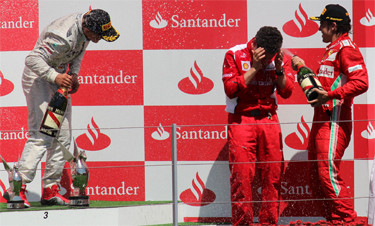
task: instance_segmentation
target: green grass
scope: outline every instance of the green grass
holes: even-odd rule
[[[104,208],[119,207],[134,206],[147,205],[168,204],[172,203],[172,201],[90,201],[90,206],[88,207],[81,207],[59,206],[42,206],[40,202],[30,202],[31,206],[31,208],[18,209],[7,209],[6,203],[0,203],[0,212],[21,211],[29,211],[50,210],[62,210],[66,209],[83,208]]]

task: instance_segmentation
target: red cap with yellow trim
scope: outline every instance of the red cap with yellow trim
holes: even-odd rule
[[[109,14],[105,11],[100,9],[93,9],[86,13],[83,18],[84,18],[84,26],[86,27],[97,34],[101,35],[103,40],[110,42],[112,42],[116,40],[120,35],[116,29],[112,26]]]

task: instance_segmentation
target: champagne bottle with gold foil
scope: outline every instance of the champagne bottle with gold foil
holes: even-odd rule
[[[312,70],[301,63],[301,64],[298,65],[297,72],[297,79],[299,84],[302,89],[302,90],[306,96],[307,100],[311,101],[312,100],[316,99],[318,97],[318,93],[315,91],[313,91],[313,87],[314,88],[322,89],[322,86],[318,79],[317,79],[315,74]]]
[[[64,87],[60,87],[56,92],[50,101],[47,108],[45,113],[39,130],[40,132],[52,137],[56,137],[57,134],[61,126],[64,116],[66,109],[68,101],[68,89]]]

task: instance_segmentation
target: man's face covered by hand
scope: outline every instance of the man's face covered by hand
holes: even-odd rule
[[[254,44],[253,47],[254,53],[258,53],[259,50],[258,60],[259,59],[263,65],[267,66],[275,56],[278,52],[279,54],[282,44],[283,38],[280,32],[276,27],[265,26],[261,28],[260,28],[257,33],[254,40]]]
[[[258,47],[255,42],[253,45],[253,64],[258,64],[260,68],[264,68],[263,69],[269,64],[276,54],[277,53],[271,53],[267,51],[262,47]]]

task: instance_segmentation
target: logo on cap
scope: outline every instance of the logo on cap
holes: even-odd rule
[[[323,16],[327,10],[325,7],[322,13]]]
[[[112,26],[110,21],[109,23],[102,25],[102,30],[103,32],[109,30]]]

